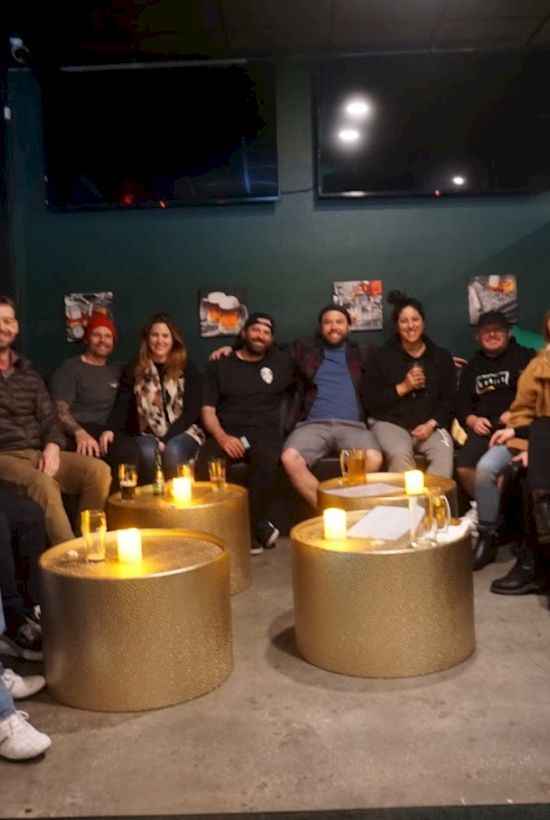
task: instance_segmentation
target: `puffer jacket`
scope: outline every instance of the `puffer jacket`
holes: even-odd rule
[[[7,377],[0,376],[0,451],[12,451],[26,449],[42,449],[49,443],[57,443],[61,448],[64,444],[64,438],[55,407],[43,381],[28,359],[19,356],[14,363],[13,373]]]

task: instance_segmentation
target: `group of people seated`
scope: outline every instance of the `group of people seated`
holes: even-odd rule
[[[49,391],[31,363],[13,349],[19,329],[14,302],[0,296],[0,477],[7,483],[0,497],[0,580],[6,624],[0,651],[29,659],[41,658],[39,604],[34,577],[37,554],[44,548],[76,537],[61,495],[78,495],[79,509],[104,508],[120,463],[136,463],[140,484],[152,483],[157,458],[161,457],[166,479],[174,477],[179,463],[194,460],[196,477],[207,480],[209,459],[224,456],[230,466],[247,462],[252,553],[274,546],[279,533],[269,516],[280,462],[296,490],[315,508],[318,482],[312,469],[319,459],[351,447],[366,450],[367,472],[411,470],[421,457],[428,473],[451,478],[454,470],[465,493],[477,502],[478,536],[474,549],[474,570],[494,560],[502,480],[515,464],[527,471],[525,538],[516,563],[506,577],[492,583],[493,592],[516,594],[541,588],[544,578],[539,543],[550,530],[550,462],[546,455],[550,443],[550,312],[545,316],[543,349],[538,353],[516,343],[504,314],[495,311],[482,316],[475,334],[480,348],[463,368],[425,334],[425,307],[416,299],[392,291],[394,333],[382,347],[351,341],[351,318],[346,308],[332,303],[320,310],[316,336],[284,345],[275,342],[275,320],[267,312],[250,313],[233,347],[222,347],[211,356],[203,379],[188,355],[184,338],[168,313],[157,313],[142,327],[136,361],[124,368],[111,358],[118,336],[109,316],[94,314],[86,329],[84,352],[65,361],[52,375]],[[462,426],[467,442],[457,451],[450,432],[454,419]],[[4,719],[0,710],[0,757],[2,753]],[[31,510],[17,515],[18,503]],[[2,535],[2,514],[7,518]]]

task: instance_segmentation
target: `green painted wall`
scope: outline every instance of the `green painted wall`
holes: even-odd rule
[[[313,164],[310,66],[306,61],[290,60],[280,63],[278,112],[281,201],[273,205],[125,212],[49,213],[44,203],[40,100],[36,78],[27,70],[10,71],[10,101],[13,113],[9,142],[14,265],[21,316],[24,325],[23,348],[45,372],[76,349],[64,341],[63,296],[66,291],[113,290],[122,359],[133,354],[138,326],[155,310],[169,309],[186,333],[192,357],[202,366],[215,341],[199,339],[197,296],[198,287],[217,289],[232,284],[247,287],[249,308],[270,310],[277,319],[279,339],[287,339],[312,331],[319,308],[330,300],[332,279],[383,278],[385,292],[397,287],[426,302],[429,335],[458,354],[468,354],[474,346],[467,320],[466,280],[478,272],[518,275],[521,325],[537,330],[550,297],[547,262],[550,258],[550,195],[465,200],[316,204],[313,192]],[[387,322],[384,334],[368,334],[375,342],[391,331]]]

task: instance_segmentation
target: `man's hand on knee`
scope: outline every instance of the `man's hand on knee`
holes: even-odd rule
[[[54,478],[60,468],[60,447],[56,444],[51,442],[46,445],[43,451],[38,467],[44,474]]]

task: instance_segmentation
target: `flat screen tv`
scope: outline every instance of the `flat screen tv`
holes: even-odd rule
[[[225,65],[124,67],[109,70],[59,69],[44,74],[42,86],[44,119],[47,201],[51,207],[65,209],[114,207],[131,208],[270,200],[278,198],[278,186],[274,66],[268,62]]]
[[[550,94],[547,87],[550,74],[550,52],[462,53],[385,54],[324,60],[317,72],[317,188],[319,197],[430,196],[542,191],[550,188]]]

